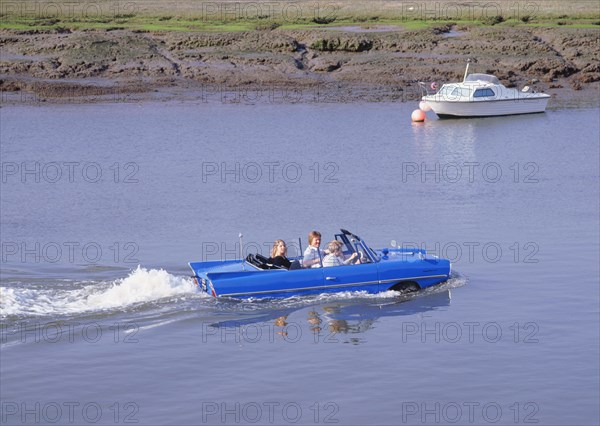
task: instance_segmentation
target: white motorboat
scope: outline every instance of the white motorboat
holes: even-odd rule
[[[444,84],[437,93],[421,97],[425,106],[431,108],[440,118],[451,117],[481,117],[536,113],[540,113],[545,111],[550,95],[542,93],[531,92],[527,86],[520,90],[505,87],[494,75],[474,73],[468,75],[468,63],[463,82]]]

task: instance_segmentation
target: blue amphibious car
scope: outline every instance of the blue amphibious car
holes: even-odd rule
[[[245,260],[236,260],[197,262],[189,262],[197,283],[202,290],[216,297],[226,296],[233,297],[280,297],[348,291],[364,291],[371,293],[393,290],[404,292],[417,290],[441,283],[449,279],[451,268],[450,260],[425,255],[426,251],[422,249],[393,248],[389,249],[373,250],[358,236],[341,228],[341,233],[335,235],[335,239],[343,243],[343,252],[346,257],[356,252],[361,260],[359,264],[319,268],[301,268],[301,257],[289,259],[294,261],[290,270],[269,264],[267,259],[259,254],[249,254]]]

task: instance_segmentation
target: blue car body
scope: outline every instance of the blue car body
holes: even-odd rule
[[[224,296],[245,298],[250,297],[285,297],[346,291],[365,291],[372,294],[390,290],[416,290],[428,287],[445,281],[450,277],[451,265],[449,260],[426,255],[426,251],[422,249],[403,249],[399,248],[372,250],[362,239],[346,230],[342,229],[340,234],[336,234],[336,239],[342,242],[344,247],[343,252],[347,256],[355,252],[361,257],[360,264],[317,268],[280,269],[269,264],[259,255],[250,255],[244,260],[197,262],[189,262],[195,279],[202,290],[216,297]],[[298,266],[302,258],[297,258],[295,263]]]

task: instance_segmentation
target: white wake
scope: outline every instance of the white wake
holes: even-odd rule
[[[74,314],[123,308],[140,303],[146,303],[181,295],[196,293],[197,289],[192,279],[188,277],[175,276],[161,269],[146,269],[138,266],[129,276],[109,282],[97,283],[82,283],[76,288],[72,289],[38,288],[0,287],[0,317],[5,318],[9,316],[37,316]]]

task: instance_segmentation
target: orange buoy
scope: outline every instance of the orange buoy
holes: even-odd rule
[[[411,115],[411,118],[413,122],[424,122],[425,120],[425,116],[426,116],[425,112],[420,109],[416,109],[418,110],[414,110]]]

